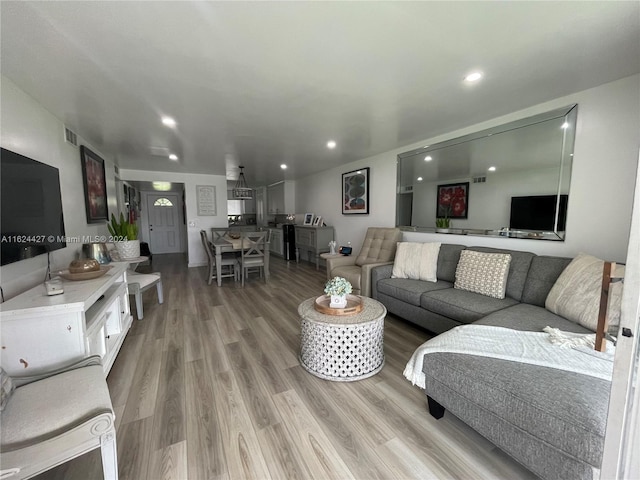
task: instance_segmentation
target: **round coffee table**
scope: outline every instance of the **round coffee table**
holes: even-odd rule
[[[384,321],[387,311],[382,303],[367,297],[361,297],[363,302],[363,311],[353,315],[336,316],[320,313],[314,309],[315,298],[308,299],[299,305],[298,312],[301,318],[301,339],[300,362],[307,371],[323,379],[335,381],[352,381],[367,378],[379,372],[384,364],[383,338],[384,332]]]

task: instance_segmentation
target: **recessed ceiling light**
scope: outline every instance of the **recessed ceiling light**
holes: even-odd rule
[[[281,163],[280,168],[284,170],[287,169],[287,165],[286,164],[282,164]]]
[[[337,145],[335,141],[331,140],[327,142],[327,147],[330,149],[334,149],[336,146]]]
[[[423,182],[423,177],[417,177],[417,181],[421,182],[422,180]]]
[[[480,72],[473,72],[464,77],[465,82],[474,82],[478,81],[482,78],[483,74]]]
[[[176,125],[176,120],[171,117],[165,116],[163,117],[162,118],[162,123],[166,126],[171,127],[175,127]]]
[[[425,157],[424,160],[424,161],[428,162],[432,161],[432,157],[429,155]]]
[[[566,129],[569,128],[569,124],[568,122],[564,122],[561,126],[562,129]]]
[[[178,156],[175,154],[170,154],[169,157],[170,160],[176,161],[178,160]]]
[[[490,172],[496,171],[496,167],[494,166],[490,166],[488,169],[488,171],[492,171]]]

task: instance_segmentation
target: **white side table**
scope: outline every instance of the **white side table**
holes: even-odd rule
[[[314,307],[315,298],[308,299],[299,305],[298,312],[301,317],[301,339],[300,362],[307,371],[320,378],[335,381],[352,381],[367,378],[374,375],[382,369],[384,364],[383,338],[384,334],[384,321],[387,311],[382,303],[367,297],[361,297],[364,309],[357,314],[340,316],[329,315],[316,311]]]

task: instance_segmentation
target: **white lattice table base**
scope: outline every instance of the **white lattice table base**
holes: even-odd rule
[[[386,308],[377,301],[363,297],[364,307],[363,311],[356,315],[341,317],[326,315],[316,311],[313,306],[314,299],[307,300],[300,305],[298,310],[301,316],[301,345],[300,360],[303,367],[312,374],[324,379],[336,381],[351,381],[363,379],[372,376],[381,370],[384,364],[383,338],[384,334],[384,319],[386,315]]]

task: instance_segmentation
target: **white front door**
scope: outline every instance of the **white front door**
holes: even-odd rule
[[[165,193],[167,194],[149,194],[147,197],[147,208],[149,219],[149,244],[150,250],[153,254],[176,253],[181,252],[179,201],[177,194]]]

